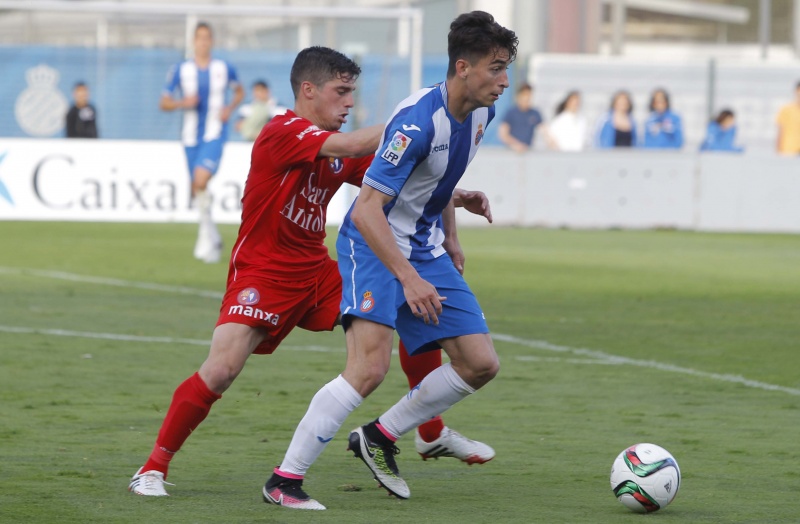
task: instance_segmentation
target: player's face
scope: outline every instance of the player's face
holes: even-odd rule
[[[194,45],[195,55],[205,57],[209,55],[211,51],[213,40],[210,30],[204,27],[201,27],[196,30],[194,41]]]
[[[469,93],[477,107],[487,107],[492,106],[509,86],[507,69],[510,64],[509,53],[506,49],[499,49],[481,58],[477,63],[468,65],[466,81]]]
[[[346,122],[350,110],[354,105],[353,93],[355,89],[355,80],[337,78],[327,82],[321,86],[315,86],[317,95],[314,99],[315,111],[318,121],[314,123],[322,129],[330,131],[339,130]]]

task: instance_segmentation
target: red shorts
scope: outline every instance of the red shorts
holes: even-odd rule
[[[329,331],[334,328],[339,314],[342,289],[341,279],[336,261],[328,259],[319,271],[315,272],[314,276],[306,280],[276,281],[257,276],[241,276],[234,281],[229,283],[223,299],[217,326],[228,323],[237,323],[265,330],[270,336],[255,349],[255,354],[271,354],[285,337],[297,326],[310,331]]]

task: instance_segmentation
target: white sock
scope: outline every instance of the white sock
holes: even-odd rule
[[[204,230],[208,232],[215,228],[211,216],[211,194],[206,190],[200,190],[195,193],[195,203],[197,207],[199,215],[199,222],[201,230]]]
[[[313,398],[305,415],[296,429],[292,440],[279,469],[283,472],[303,476],[311,465],[325,448],[327,444],[334,436],[350,413],[359,406],[364,398],[340,375],[321,388]]]
[[[430,373],[422,381],[417,388],[413,389],[379,418],[379,422],[383,428],[396,438],[415,428],[420,424],[429,420],[433,417],[439,415],[476,390],[470,386],[454,371],[449,361]]]

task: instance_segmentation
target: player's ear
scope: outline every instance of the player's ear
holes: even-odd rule
[[[465,81],[468,75],[470,66],[469,62],[464,59],[458,59],[455,64],[456,76]]]
[[[303,97],[307,99],[313,99],[315,95],[316,89],[313,83],[308,81],[301,82],[300,92]]]

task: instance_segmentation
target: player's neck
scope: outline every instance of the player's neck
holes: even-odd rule
[[[195,55],[194,60],[196,64],[199,68],[204,69],[208,67],[210,63],[211,59],[210,53],[209,55],[201,56],[196,56]]]
[[[457,77],[446,79],[447,95],[447,110],[455,120],[461,123],[465,121],[471,112],[479,107],[470,101],[465,87],[463,83],[458,81]]]

